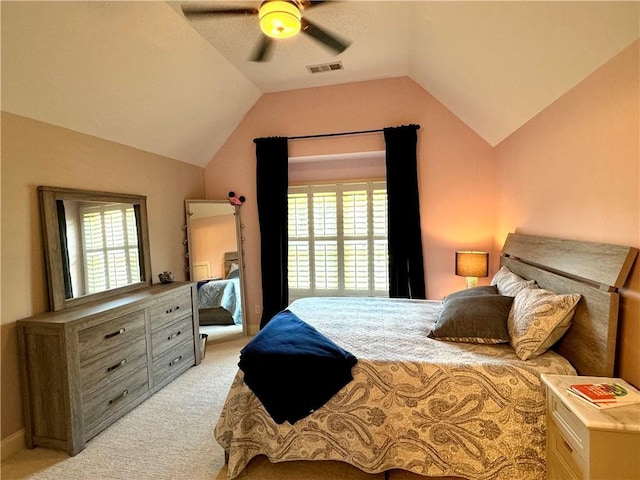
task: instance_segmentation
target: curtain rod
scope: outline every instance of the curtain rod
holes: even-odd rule
[[[347,132],[331,133],[319,134],[307,135],[287,137],[289,141],[290,140],[304,139],[317,138],[327,137],[342,136],[355,135],[375,133],[382,133],[385,129],[374,129],[372,130],[355,131]]]
[[[286,137],[268,137],[271,138],[285,138],[288,140],[306,139],[341,136],[356,135],[376,133],[382,133],[386,129],[382,128],[381,129],[377,129],[357,131],[330,133],[319,134],[305,135]],[[420,125],[414,124],[410,124],[409,127],[413,127],[417,130],[420,129]],[[254,143],[257,143],[261,138],[254,138]],[[401,127],[388,127],[392,129],[395,128],[403,128]]]

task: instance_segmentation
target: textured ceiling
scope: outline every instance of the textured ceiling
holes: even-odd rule
[[[260,37],[256,17],[214,17],[188,21],[182,14],[179,2],[12,2],[2,1],[2,109],[7,111],[202,166],[207,164],[262,93],[408,75],[447,107],[489,143],[495,145],[639,37],[639,2],[520,2],[417,2],[358,1],[334,2],[305,11],[306,18],[352,41],[350,48],[337,56],[304,34],[276,44],[270,62],[258,63],[247,61]],[[343,61],[344,70],[311,75],[305,65],[337,61]],[[259,6],[260,1],[216,2],[196,2],[201,5]]]

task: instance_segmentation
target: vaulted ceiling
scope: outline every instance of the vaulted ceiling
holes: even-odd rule
[[[276,43],[270,61],[257,63],[248,60],[260,37],[256,16],[185,18],[180,5],[258,7],[260,1],[194,2],[128,1],[0,2],[2,29],[2,109],[7,111],[204,167],[263,93],[408,75],[493,146],[497,144],[639,37],[639,2],[498,1],[494,2],[424,1],[332,1],[304,12],[306,18],[352,42],[348,49],[337,56],[305,34]],[[344,69],[311,75],[306,66],[341,61]]]

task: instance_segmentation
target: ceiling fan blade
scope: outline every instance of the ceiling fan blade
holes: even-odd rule
[[[333,34],[311,22],[303,17],[301,23],[302,24],[301,31],[317,40],[338,53],[341,53],[349,47],[350,43],[337,37]]]
[[[327,4],[331,3],[330,1],[322,0],[301,0],[300,3],[301,7],[306,10],[307,9]]]
[[[262,62],[268,60],[270,55],[273,44],[273,40],[265,35],[262,35],[262,38],[250,60],[254,62]]]
[[[206,8],[190,6],[181,6],[184,15],[188,17],[213,16],[238,15],[257,15],[260,11],[255,8]]]

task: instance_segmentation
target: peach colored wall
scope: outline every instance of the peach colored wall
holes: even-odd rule
[[[517,229],[525,233],[640,247],[640,186],[639,45],[637,41],[590,76],[495,148],[500,196],[498,201],[497,240],[501,243],[508,232]],[[640,388],[640,269],[638,260],[626,286],[622,291],[621,322],[619,341],[618,372],[624,378]]]
[[[491,147],[415,82],[405,77],[291,91],[263,95],[205,169],[206,198],[219,198],[230,190],[248,198],[241,211],[244,230],[245,273],[247,308],[250,313],[249,330],[257,332],[260,316],[255,313],[255,306],[262,304],[260,273],[259,227],[257,218],[254,137],[288,136],[372,129],[414,123],[422,125],[418,135],[418,164],[422,230],[428,298],[441,298],[449,292],[464,288],[464,279],[453,274],[454,251],[460,248],[471,248],[491,251],[495,260],[494,218],[495,206],[494,183],[495,173]],[[383,134],[366,135],[290,141],[289,156],[300,156],[384,150]]]
[[[341,160],[324,160],[305,163],[294,163],[289,165],[289,185],[309,184],[318,183],[329,181],[354,181],[366,179],[370,180],[375,179],[385,179],[386,175],[386,167],[384,158],[380,159],[375,159]]]
[[[193,263],[210,261],[210,271],[211,277],[224,277],[224,257],[226,252],[234,252],[237,250],[236,229],[236,223],[234,214],[224,215],[200,218],[191,221],[191,235],[193,254]]]
[[[152,272],[154,284],[158,281],[157,274],[165,270],[172,270],[180,281],[185,279],[184,245],[184,199],[204,197],[204,177],[202,168],[19,116],[2,112],[1,218],[2,222],[1,240],[2,250],[1,277],[1,365],[2,397],[1,402],[2,440],[21,429],[23,425],[15,321],[47,310],[47,291],[36,186],[45,185],[147,195]]]

